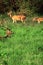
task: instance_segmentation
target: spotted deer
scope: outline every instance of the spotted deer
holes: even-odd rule
[[[11,11],[7,13],[13,21],[13,23],[18,21],[22,21],[20,22],[25,23],[26,16],[22,14],[23,15],[17,14],[19,15],[12,15],[12,11]]]
[[[37,21],[38,23],[43,22],[43,17],[38,17],[40,18],[35,17],[37,18],[33,18],[33,21]]]

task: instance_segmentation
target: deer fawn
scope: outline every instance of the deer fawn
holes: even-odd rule
[[[25,23],[26,16],[22,15],[13,15],[12,17],[12,11],[11,11],[9,12],[8,13],[8,14],[13,21],[13,23],[19,21],[21,21],[23,23],[24,22]]]
[[[6,34],[4,36],[0,36],[0,39],[2,39],[10,37],[13,32],[9,29],[7,27]]]
[[[34,18],[33,17],[33,21],[37,21],[39,23],[43,21],[43,17],[37,18],[38,17]]]

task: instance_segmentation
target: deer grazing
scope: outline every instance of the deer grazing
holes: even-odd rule
[[[7,38],[11,36],[12,33],[13,35],[13,32],[8,28],[7,27],[6,34],[4,36],[0,36],[0,40],[1,39]]]
[[[32,19],[34,20],[32,21],[37,21],[38,23],[43,22],[43,17],[38,17],[40,18],[37,17]]]
[[[23,15],[17,14],[19,15],[12,15],[12,11],[11,11],[7,13],[13,21],[13,23],[18,21],[22,21],[20,22],[25,23],[26,16],[22,14]]]
[[[8,27],[6,31],[6,36],[9,37],[11,36],[12,32]]]

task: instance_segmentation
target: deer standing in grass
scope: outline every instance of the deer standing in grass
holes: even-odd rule
[[[26,16],[24,15],[12,15],[12,11],[11,11],[7,13],[13,21],[13,23],[18,21],[22,21],[20,22],[25,23]]]
[[[32,19],[34,20],[32,21],[37,21],[38,23],[43,22],[43,17],[38,17],[40,18],[37,17]]]

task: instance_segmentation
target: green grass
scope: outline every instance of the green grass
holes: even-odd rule
[[[30,21],[27,20],[27,25],[26,23],[25,25],[21,23],[17,23],[13,24],[11,18],[10,20],[7,16],[5,17],[4,17],[7,23],[8,24],[4,24],[2,28],[0,25],[0,35],[3,35],[1,36],[5,35],[5,30],[6,28],[4,27],[8,26],[12,31],[13,32],[15,33],[13,34],[12,34],[10,38],[2,39],[0,41],[0,65],[43,65],[43,23],[40,24],[36,23],[31,23],[33,21],[30,22]],[[30,23],[28,24],[28,23],[29,21]]]

